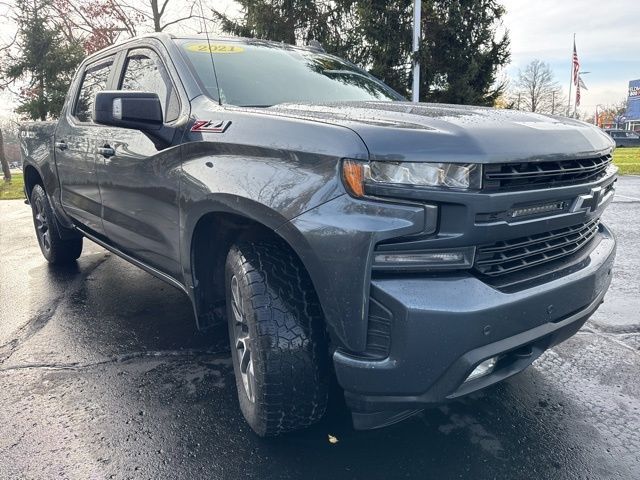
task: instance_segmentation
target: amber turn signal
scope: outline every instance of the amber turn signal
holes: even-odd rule
[[[364,168],[363,163],[351,160],[343,160],[342,173],[344,184],[352,195],[359,198],[364,196]]]

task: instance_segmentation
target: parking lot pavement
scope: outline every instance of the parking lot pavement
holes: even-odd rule
[[[487,391],[427,411],[400,424],[372,432],[353,432],[343,406],[337,401],[324,421],[310,430],[264,441],[253,435],[239,413],[225,332],[197,333],[186,296],[89,242],[76,267],[60,270],[48,267],[39,251],[32,230],[29,208],[20,201],[0,201],[0,478],[221,478],[395,479],[400,478],[640,478],[640,254],[640,178],[625,177],[619,181],[618,196],[604,219],[617,232],[620,242],[613,284],[602,308],[579,334],[544,355],[529,370]],[[336,436],[338,443],[329,443],[327,435]]]
[[[612,284],[605,303],[592,318],[592,322],[601,330],[612,333],[640,332],[640,201],[640,176],[627,176],[621,178],[617,183],[615,202],[607,209],[604,220],[607,224],[612,226],[619,241],[615,270],[615,280]]]

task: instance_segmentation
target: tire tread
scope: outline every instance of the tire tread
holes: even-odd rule
[[[250,318],[255,322],[257,334],[254,345],[258,344],[257,355],[254,359],[254,368],[259,370],[259,376],[262,380],[262,395],[256,396],[255,415],[245,415],[254,430],[261,436],[272,436],[306,427],[318,421],[325,413],[327,402],[329,381],[326,342],[322,310],[308,275],[298,259],[288,247],[277,242],[245,241],[233,247],[229,257],[237,255],[247,286],[251,293],[247,299],[251,306]],[[239,388],[239,395],[244,395],[244,391]]]

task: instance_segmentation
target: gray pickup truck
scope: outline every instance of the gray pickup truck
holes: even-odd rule
[[[25,184],[42,253],[53,265],[76,261],[86,237],[188,294],[200,329],[227,321],[240,407],[247,421],[258,435],[273,435],[307,426],[324,416],[332,377],[342,389],[356,429],[374,428],[394,423],[426,407],[471,393],[522,371],[548,348],[572,336],[600,305],[610,283],[617,241],[599,218],[613,197],[618,168],[612,164],[613,141],[597,128],[571,119],[476,107],[410,103],[370,74],[319,49],[246,39],[180,38],[159,33],[110,47],[85,59],[74,79],[58,122],[26,124],[21,131]]]

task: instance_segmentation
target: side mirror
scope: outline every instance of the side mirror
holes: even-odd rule
[[[164,125],[162,107],[158,95],[150,92],[128,91],[101,91],[96,94],[92,118],[95,124],[138,130],[146,134],[154,143],[158,149],[165,148],[172,143],[174,129]]]

